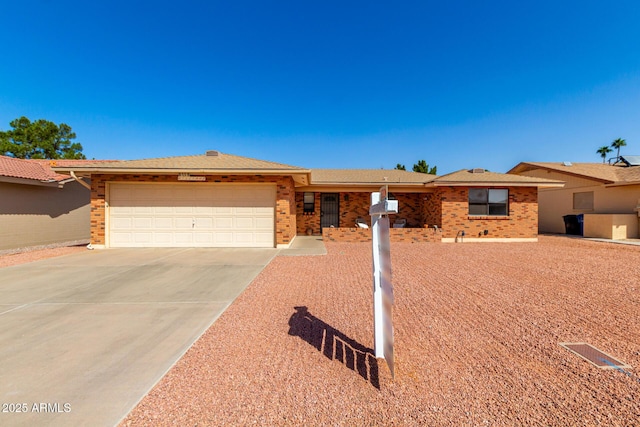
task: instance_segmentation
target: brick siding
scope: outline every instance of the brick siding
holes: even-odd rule
[[[498,216],[470,216],[468,204],[468,187],[442,187],[437,190],[435,196],[441,200],[441,227],[443,231],[443,238],[455,238],[460,231],[464,231],[467,238],[536,238],[538,231],[538,214],[537,187],[509,187],[509,215],[504,217]],[[486,229],[488,234],[483,234]],[[504,187],[491,187],[495,188],[506,188]]]
[[[210,175],[206,177],[208,183],[271,183],[276,184],[275,225],[275,239],[277,245],[285,245],[290,243],[296,235],[295,194],[294,183],[291,177],[281,176]],[[178,175],[138,175],[130,174],[124,175],[94,174],[91,178],[91,243],[95,245],[106,245],[106,207],[106,182],[134,183],[139,182],[176,183],[188,185],[198,185],[198,183],[186,183],[178,180]]]
[[[463,230],[466,238],[479,238],[498,239],[521,238],[528,239],[537,237],[538,229],[537,187],[509,187],[509,215],[504,217],[498,216],[470,216],[468,210],[468,187],[439,187],[432,193],[393,193],[399,203],[399,214],[390,216],[391,223],[398,218],[407,218],[407,228],[391,230],[391,241],[439,241],[443,238],[454,238]],[[298,220],[298,233],[303,234],[310,228],[313,234],[322,234],[323,238],[334,241],[356,242],[371,241],[370,230],[353,228],[356,218],[363,217],[368,224],[372,223],[368,214],[370,193],[340,193],[340,227],[320,230],[320,193],[316,193],[315,202],[315,215],[303,215],[302,193],[297,193],[296,198],[296,209]]]
[[[441,232],[433,228],[390,228],[390,242],[407,242],[411,243],[428,242],[441,242]],[[323,240],[329,241],[354,243],[363,242],[370,242],[372,239],[372,233],[371,229],[353,228],[324,228],[322,234]]]
[[[367,224],[371,224],[369,212],[371,192],[340,192],[339,197],[340,202],[339,213],[339,227],[344,228],[354,227],[357,218],[363,218]],[[424,193],[392,193],[398,201],[399,207],[399,213],[391,216],[391,222],[397,219],[407,219],[407,227],[424,227]],[[320,219],[321,209],[321,192],[314,192],[314,214],[304,214],[303,192],[297,192],[296,197],[297,234],[306,234],[310,230],[312,235],[321,235]]]

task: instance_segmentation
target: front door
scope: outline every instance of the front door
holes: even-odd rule
[[[321,212],[321,228],[330,227],[339,227],[339,193],[321,193],[321,204],[320,208]]]

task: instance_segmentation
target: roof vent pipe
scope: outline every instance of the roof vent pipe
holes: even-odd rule
[[[215,157],[219,156],[219,152],[215,150],[208,150],[210,151],[206,151],[206,156],[210,156]]]
[[[484,173],[485,171],[485,169],[481,168],[475,168],[470,172],[475,173]]]

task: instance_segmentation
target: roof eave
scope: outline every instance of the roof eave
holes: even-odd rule
[[[414,186],[419,187],[424,186],[425,182],[393,182],[389,181],[377,182],[351,182],[329,181],[312,181],[311,185],[326,185],[333,186],[337,185],[350,186],[381,186],[385,185],[394,186]]]
[[[391,192],[424,192],[424,183],[394,183],[390,182],[376,183],[359,183],[323,182],[319,183],[315,182],[309,185],[296,188],[297,191],[322,192],[338,192],[343,191],[347,192],[351,191],[356,192],[377,192],[382,185],[387,185]]]
[[[192,168],[121,168],[77,167],[54,167],[53,170],[58,173],[63,173],[73,171],[77,174],[174,174],[183,173],[218,174],[251,175],[275,175],[310,174],[310,170],[304,169],[214,169]]]
[[[589,175],[575,172],[567,170],[562,170],[557,168],[553,168],[524,162],[522,162],[507,172],[507,174],[512,174],[521,176],[520,173],[529,171],[537,169],[542,170],[564,174],[579,178],[586,179],[599,182],[605,184],[613,184],[616,182],[603,178],[596,177]]]
[[[68,181],[65,180],[58,181],[54,180],[48,181],[43,181],[35,179],[15,177],[4,176],[0,176],[0,182],[2,182],[14,184],[29,185],[47,187],[60,187]]]
[[[484,187],[489,186],[512,187],[527,187],[550,188],[559,188],[564,187],[565,183],[551,183],[529,182],[514,182],[496,181],[474,182],[463,182],[453,181],[449,182],[443,181],[428,183],[427,187],[433,186],[434,187]]]
[[[606,188],[614,187],[629,186],[636,185],[640,185],[640,180],[637,180],[633,181],[623,181],[606,184],[605,185]]]

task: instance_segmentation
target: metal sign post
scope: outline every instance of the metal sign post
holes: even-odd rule
[[[394,373],[392,307],[394,302],[391,271],[389,224],[388,214],[398,212],[398,202],[394,200],[387,200],[388,190],[385,185],[378,193],[372,193],[371,200],[370,214],[372,218],[372,239],[373,273],[374,321],[374,347],[375,357],[385,359],[393,377]]]

